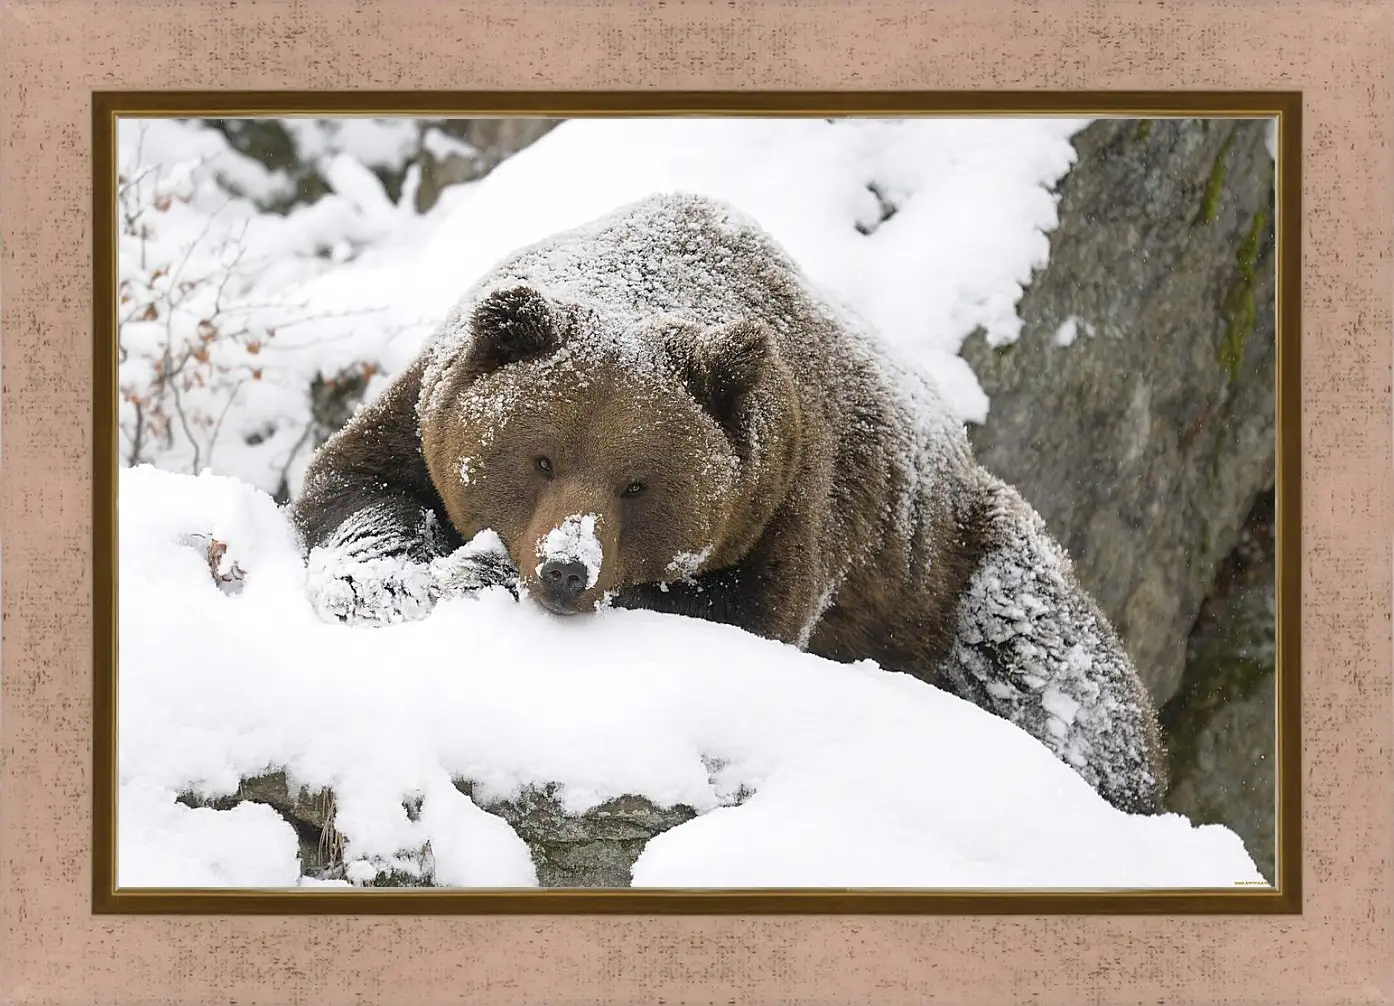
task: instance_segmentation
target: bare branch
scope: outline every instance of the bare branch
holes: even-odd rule
[[[315,420],[313,415],[297,440],[292,446],[280,471],[280,484],[286,487],[287,494],[289,494],[289,471],[306,443],[311,438],[315,425]]]
[[[196,475],[199,471],[199,464],[201,453],[200,447],[189,425],[188,419],[183,406],[182,397],[176,382],[166,382],[175,403],[175,414],[193,451],[193,456],[190,473]]]
[[[246,383],[246,379],[241,379],[234,385],[217,419],[209,438],[207,465],[211,468],[213,455],[222,425],[242,386]]]
[[[136,419],[134,432],[127,435],[132,444],[128,458],[128,466],[134,466],[140,462],[146,423],[144,411],[139,402],[132,401],[132,405],[136,414]]]

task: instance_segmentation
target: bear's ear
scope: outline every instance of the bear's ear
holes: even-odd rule
[[[476,374],[489,373],[508,364],[544,354],[558,348],[560,335],[552,308],[544,296],[534,288],[526,285],[519,285],[491,292],[475,308],[470,321],[472,339],[467,362],[469,370]]]
[[[764,325],[749,321],[738,321],[700,333],[689,331],[671,346],[671,355],[679,376],[693,396],[729,433],[737,433],[740,425],[743,402],[760,383],[770,362],[773,349],[769,331]]]

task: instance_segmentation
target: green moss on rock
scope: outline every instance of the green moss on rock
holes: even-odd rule
[[[1237,379],[1247,341],[1254,329],[1257,312],[1254,290],[1257,280],[1255,267],[1268,217],[1266,211],[1261,209],[1256,214],[1245,237],[1236,254],[1237,277],[1227,292],[1222,311],[1226,328],[1217,350],[1218,362],[1225,371],[1231,384]]]
[[[1208,224],[1217,219],[1223,189],[1227,174],[1227,158],[1235,137],[1235,130],[1232,129],[1221,148],[1212,167],[1204,192],[1200,208],[1195,222]]]

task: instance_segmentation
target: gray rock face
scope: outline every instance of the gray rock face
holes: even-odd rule
[[[505,819],[530,848],[541,888],[624,888],[630,886],[632,867],[650,839],[697,816],[692,808],[680,805],[664,809],[639,796],[624,796],[606,802],[578,816],[565,813],[553,787],[526,790],[513,800],[483,804],[484,809]],[[468,796],[468,786],[457,784]]]
[[[1115,624],[1153,697],[1162,703],[1176,692],[1185,664],[1187,639],[1221,561],[1230,553],[1256,496],[1273,485],[1275,341],[1273,194],[1274,167],[1265,147],[1265,122],[1216,120],[1100,120],[1074,137],[1079,160],[1060,184],[1060,224],[1050,236],[1049,263],[1033,279],[1018,308],[1025,327],[1017,343],[995,348],[975,333],[962,349],[992,402],[987,422],[969,429],[977,456],[990,470],[1017,486],[1071,553],[1080,579]]]
[[[1224,564],[1189,641],[1187,667],[1178,693],[1162,710],[1163,727],[1170,739],[1171,786],[1165,806],[1197,823],[1221,823],[1238,833],[1264,877],[1274,882],[1276,850],[1275,592],[1276,576],[1273,495],[1260,497],[1242,533],[1239,544]]]
[[[177,801],[192,808],[205,807],[217,810],[227,810],[244,802],[262,803],[277,811],[296,830],[302,874],[318,877],[333,875],[335,869],[342,871],[342,840],[333,826],[335,805],[332,792],[325,790],[314,792],[289,788],[285,773],[280,771],[242,780],[234,794],[211,798],[193,791],[180,794]]]

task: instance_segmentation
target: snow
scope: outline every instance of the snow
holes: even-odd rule
[[[565,518],[561,524],[547,533],[539,543],[537,551],[539,562],[537,573],[541,576],[541,565],[550,562],[579,562],[585,567],[587,574],[587,589],[593,587],[598,579],[603,559],[603,551],[596,533],[597,514],[575,514]]]
[[[1094,333],[1094,327],[1075,316],[1071,316],[1059,326],[1054,335],[1053,341],[1056,346],[1066,347],[1072,345],[1080,332],[1092,337]]]
[[[273,172],[258,162],[234,151],[221,134],[211,129],[192,128],[180,120],[122,120],[118,129],[119,164],[130,180],[140,172],[158,165],[168,166],[171,181],[181,181],[191,188],[195,179],[221,176],[230,187],[252,199],[269,200],[287,194],[291,184],[283,172]]]
[[[699,551],[679,552],[667,565],[667,571],[675,574],[682,579],[692,579],[699,573],[703,565],[711,555],[712,547],[708,545]]]
[[[118,885],[123,887],[162,886],[201,887],[297,887],[300,872],[295,832],[268,806],[245,803],[223,812],[205,808],[193,809],[175,802],[176,792],[138,779],[121,785],[117,844],[120,855]]]
[[[266,807],[195,811],[173,802],[176,793],[229,794],[243,778],[282,768],[296,786],[333,788],[351,881],[364,882],[385,868],[411,868],[414,852],[429,844],[436,883],[457,886],[532,886],[537,879],[525,845],[507,823],[478,806],[530,786],[556,782],[564,807],[575,814],[623,793],[695,808],[700,816],[651,840],[632,871],[635,886],[1224,887],[1261,878],[1236,835],[1221,826],[1194,827],[1180,816],[1134,817],[1111,808],[1068,765],[1015,726],[930,686],[869,664],[839,665],[716,623],[611,608],[586,617],[558,618],[495,587],[442,600],[430,619],[370,631],[323,623],[309,605],[296,535],[269,497],[241,481],[217,475],[187,476],[144,466],[120,470],[119,640],[119,885],[295,885],[295,834]],[[226,595],[211,581],[205,552],[185,544],[193,534],[212,534],[246,573],[241,593]],[[470,780],[476,799],[463,795],[453,780]],[[420,801],[414,821],[403,805]]]
[[[480,151],[473,145],[462,139],[450,135],[435,127],[431,127],[424,131],[421,139],[422,147],[438,160],[445,160],[451,157],[471,158],[480,156]]]
[[[283,124],[295,143],[298,155],[307,162],[343,154],[369,167],[396,169],[401,167],[419,141],[419,132],[415,120],[359,117],[348,117],[332,120],[302,117],[282,119]]]

